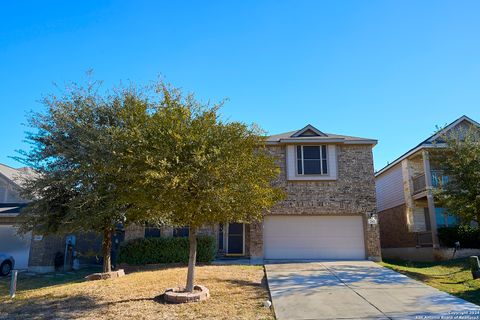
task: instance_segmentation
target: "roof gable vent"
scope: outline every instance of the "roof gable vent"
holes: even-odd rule
[[[327,135],[309,124],[309,125],[294,133],[291,137],[315,137],[315,136],[319,137],[323,137],[327,136]]]

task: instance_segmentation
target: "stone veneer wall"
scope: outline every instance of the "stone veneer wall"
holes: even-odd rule
[[[414,233],[409,231],[407,223],[406,208],[405,204],[379,212],[380,239],[382,248],[390,248],[413,247],[417,246]]]
[[[378,225],[367,225],[368,215],[376,209],[376,199],[372,149],[371,145],[337,145],[337,165],[338,175],[337,180],[329,181],[288,181],[286,177],[286,147],[282,145],[268,147],[270,151],[276,158],[276,162],[281,170],[280,177],[273,183],[287,191],[286,199],[277,204],[268,214],[273,215],[363,215],[367,257],[371,260],[381,260],[381,255],[379,238],[380,234]],[[259,260],[263,258],[263,230],[262,223],[253,223],[250,229],[250,253],[253,260]]]
[[[145,238],[145,228],[143,225],[133,224],[125,227],[125,241],[141,238]],[[218,226],[208,225],[210,226],[205,226],[199,229],[198,232],[199,235],[213,235],[219,234],[215,231],[218,230]],[[161,226],[160,229],[160,237],[172,237],[174,228],[170,226]]]
[[[257,263],[261,263],[263,260],[263,223],[260,221],[250,223],[250,227],[249,244],[248,242],[249,248],[249,252],[251,261],[253,264]]]
[[[131,224],[126,227],[125,228],[124,240],[126,241],[140,238],[144,238],[145,232],[145,227],[142,225],[135,224]]]
[[[65,246],[66,236],[53,235],[43,236],[42,240],[36,240],[34,236],[32,236],[28,270],[38,272],[49,272],[54,271],[54,257],[57,252],[65,253]],[[76,234],[76,243],[74,249],[77,253],[81,265],[87,265],[98,264],[102,255],[102,237],[100,234],[93,232],[87,232],[89,233]],[[67,260],[67,265],[71,263],[70,259]]]
[[[34,236],[32,237],[30,251],[29,261],[29,265],[28,269],[31,271],[40,272],[50,272],[54,271],[54,259],[56,252],[60,252],[63,254],[65,250],[65,236],[48,235],[50,236],[45,236],[40,240],[35,240]]]
[[[0,216],[0,225],[13,225],[17,223],[18,221],[16,217],[4,217]]]

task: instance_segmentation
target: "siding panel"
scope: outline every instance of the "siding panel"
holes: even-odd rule
[[[403,178],[402,174],[401,165],[399,164],[390,169],[386,172],[377,177],[375,182],[377,199],[377,210],[378,212],[401,205],[401,204],[405,203],[405,199],[403,187]]]

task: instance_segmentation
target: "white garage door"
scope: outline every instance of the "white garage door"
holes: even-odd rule
[[[264,247],[265,259],[334,259],[351,260],[365,259],[365,252],[362,216],[266,216],[264,222]]]
[[[28,265],[30,246],[31,235],[29,234],[22,236],[16,234],[16,228],[11,225],[0,225],[0,253],[6,253],[12,255],[15,260],[15,269],[26,269]]]

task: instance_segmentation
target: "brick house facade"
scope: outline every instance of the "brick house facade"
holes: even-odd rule
[[[291,236],[286,230],[284,237],[275,235],[278,230],[273,230],[276,225],[289,227],[289,223],[299,229],[311,223],[319,226],[318,232],[311,230],[311,240],[303,244],[299,238],[293,240],[297,246],[309,248],[301,258],[319,259],[338,258],[342,259],[357,258],[368,259],[377,261],[381,259],[379,225],[366,223],[375,212],[376,200],[372,148],[376,144],[375,140],[329,134],[324,133],[309,125],[303,129],[269,137],[266,142],[269,150],[274,157],[281,170],[279,177],[273,183],[286,191],[286,199],[277,204],[266,214],[264,219],[244,226],[243,244],[244,248],[240,255],[248,257],[257,262],[281,255],[282,241]],[[300,161],[291,150],[301,146],[322,147],[326,152],[323,165],[328,164],[328,170],[319,174],[301,174],[292,171],[296,167],[291,163]],[[227,226],[212,225],[204,228],[202,232],[216,237],[220,254],[229,253],[228,245],[224,247],[230,237]],[[126,229],[125,236],[126,240],[145,236],[145,227],[131,226]],[[345,252],[344,256],[329,255],[329,241],[341,252]],[[324,222],[333,226],[339,230],[330,230],[323,239],[321,229]],[[349,251],[349,241],[361,242],[363,247],[354,252]],[[160,236],[171,236],[173,228],[163,227],[160,231]],[[289,251],[287,242],[285,248],[285,258],[295,258],[294,250]],[[351,229],[359,237],[355,239],[349,237],[349,231],[343,229],[342,224]],[[321,242],[325,242],[323,253]],[[308,216],[311,220],[301,219]]]
[[[368,259],[377,261],[381,259],[379,225],[366,223],[375,212],[376,208],[372,147],[376,144],[375,140],[324,133],[309,125],[302,129],[268,137],[265,143],[280,169],[280,174],[273,184],[285,190],[286,198],[264,214],[264,220],[248,224],[232,223],[223,225],[215,224],[204,226],[198,233],[215,236],[219,256],[240,256],[250,258],[253,263],[260,263],[265,259]],[[53,270],[55,253],[59,252],[65,254],[71,259],[71,254],[65,251],[66,238],[62,236],[45,236],[33,235],[29,241],[30,251],[28,258],[29,270],[42,272]],[[84,264],[99,262],[101,254],[101,236],[93,234],[77,234],[74,250],[79,253],[80,262]],[[150,226],[130,225],[125,228],[124,240],[154,236],[169,237],[186,235],[185,230],[166,226],[155,228]]]

